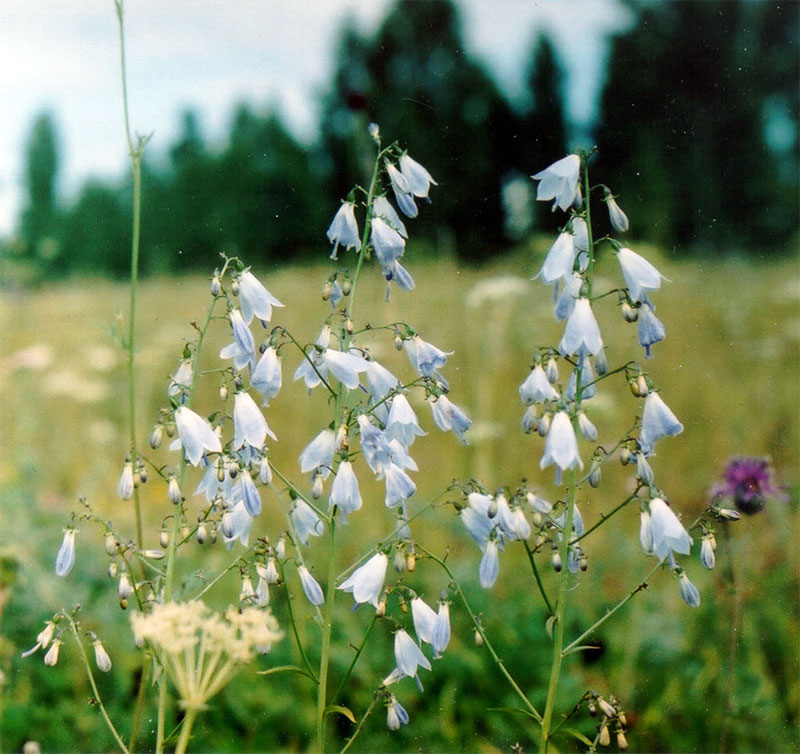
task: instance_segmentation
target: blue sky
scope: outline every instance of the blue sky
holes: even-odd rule
[[[338,30],[349,13],[366,33],[375,30],[393,2],[384,0],[126,0],[126,22],[131,119],[134,130],[154,134],[149,151],[162,152],[176,136],[180,111],[189,105],[200,112],[205,132],[210,138],[222,138],[234,103],[245,99],[262,108],[276,108],[300,139],[313,140],[317,118],[317,105],[334,66]],[[59,193],[69,197],[88,175],[119,176],[125,168],[126,158],[120,100],[118,35],[113,0],[1,0],[0,11],[0,113],[0,236],[12,233],[23,197],[23,148],[35,115],[46,107],[55,113],[60,132],[61,166]],[[459,0],[467,45],[488,67],[502,87],[512,96],[520,92],[533,38],[538,29],[548,30],[558,45],[568,71],[569,111],[575,122],[591,122],[606,51],[605,36],[626,29],[633,20],[617,0]]]

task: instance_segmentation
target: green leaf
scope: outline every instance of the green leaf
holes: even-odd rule
[[[354,724],[357,722],[355,717],[353,713],[349,708],[339,705],[331,705],[326,708],[325,713],[326,716],[330,714],[335,712],[340,714],[344,716]]]

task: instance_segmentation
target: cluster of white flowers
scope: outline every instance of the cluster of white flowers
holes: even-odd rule
[[[131,624],[135,640],[140,646],[147,642],[156,648],[160,659],[177,689],[183,708],[200,709],[233,678],[243,665],[252,661],[256,654],[266,654],[283,635],[275,618],[268,612],[251,606],[238,611],[230,607],[224,615],[214,612],[203,603],[196,601],[156,604],[149,613],[136,612],[131,615]]]

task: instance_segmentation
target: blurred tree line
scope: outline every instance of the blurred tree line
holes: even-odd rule
[[[372,38],[361,36],[352,22],[344,23],[332,82],[323,102],[318,144],[300,145],[275,113],[259,113],[243,103],[235,110],[224,147],[214,149],[205,139],[194,111],[183,114],[182,133],[163,158],[145,154],[141,267],[144,273],[213,267],[222,249],[258,263],[277,263],[319,253],[327,223],[353,183],[366,180],[364,163],[372,153],[365,125],[377,121],[387,139],[398,138],[440,183],[431,206],[414,223],[414,234],[439,250],[480,262],[527,235],[550,210],[534,203],[530,175],[579,145],[570,142],[564,107],[564,74],[556,49],[544,33],[534,40],[527,65],[526,104],[509,102],[480,62],[466,52],[459,10],[452,0],[421,2],[399,0]],[[798,4],[741,0],[638,3],[627,1],[638,20],[629,32],[614,39],[596,139],[601,157],[595,178],[608,181],[632,219],[632,237],[656,241],[681,253],[778,252],[791,248],[798,222]],[[20,255],[36,263],[46,276],[86,272],[125,276],[129,266],[131,197],[129,184],[88,181],[70,206],[58,206],[55,188],[60,164],[55,117],[45,112],[34,123],[26,153],[28,204],[21,219]]]

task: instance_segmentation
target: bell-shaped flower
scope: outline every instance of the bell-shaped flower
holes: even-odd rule
[[[395,634],[394,647],[394,651],[397,669],[405,676],[416,677],[418,666],[431,671],[431,666],[430,662],[421,651],[419,647],[404,629],[402,629]]]
[[[207,421],[189,408],[182,406],[175,410],[175,422],[180,444],[183,447],[186,459],[194,466],[198,465],[206,452],[214,452],[221,453],[222,449],[219,437]]]
[[[496,541],[492,539],[488,541],[487,545],[479,565],[479,582],[483,588],[488,589],[492,587],[496,581],[499,574],[499,566],[498,547]]]
[[[382,475],[385,467],[390,461],[392,452],[385,434],[372,423],[366,415],[361,414],[358,418],[361,445],[367,464],[375,474]]]
[[[339,464],[330,492],[329,503],[330,508],[337,506],[342,513],[342,524],[346,523],[347,515],[358,510],[362,507],[362,499],[360,495],[357,478],[354,472],[350,461],[346,460]]]
[[[563,336],[559,346],[560,353],[565,356],[574,355],[582,356],[596,354],[602,349],[603,344],[598,325],[592,311],[591,304],[588,298],[578,298],[567,322]]]
[[[544,453],[540,461],[540,468],[543,469],[555,463],[557,467],[557,483],[560,483],[560,472],[576,467],[583,468],[578,449],[577,438],[572,423],[568,414],[562,410],[555,414],[546,437]]]
[[[68,575],[74,566],[75,560],[75,537],[76,533],[74,529],[70,528],[65,530],[63,539],[55,560],[55,574],[60,577]]]
[[[575,216],[572,220],[572,233],[574,237],[574,244],[576,252],[583,254],[588,253],[589,245],[588,226],[584,218]],[[582,265],[580,269],[585,269]]]
[[[558,400],[558,393],[549,381],[541,364],[536,364],[519,388],[519,394],[523,404],[528,405],[535,403],[540,403],[549,400]]]
[[[574,153],[559,160],[531,177],[539,182],[537,190],[537,200],[544,201],[555,199],[554,207],[559,206],[563,211],[567,211],[579,195],[580,158]]]
[[[416,436],[421,436],[426,434],[419,426],[417,417],[403,393],[398,393],[392,399],[388,417],[386,424],[385,435],[389,440],[396,439],[407,448],[413,443]]]
[[[337,260],[338,246],[343,245],[346,250],[353,248],[359,252],[361,248],[361,242],[354,212],[354,203],[346,202],[341,205],[329,227],[327,233],[328,240],[335,245],[330,257]]]
[[[386,161],[385,165],[397,203],[403,213],[410,218],[415,218],[418,214],[418,209],[415,204],[411,188],[406,177],[390,162]]]
[[[583,278],[579,272],[574,272],[563,280],[564,286],[556,301],[554,309],[554,315],[558,321],[562,321],[568,318],[572,313],[574,309],[576,301],[578,300],[583,283]]]
[[[465,435],[471,424],[471,420],[466,415],[461,408],[451,402],[444,394],[439,397],[429,401],[434,421],[442,431],[453,431],[465,445],[468,444]]]
[[[248,513],[243,501],[239,501],[229,510],[223,514],[221,525],[225,546],[229,549],[233,546],[234,542],[238,539],[244,548],[248,546],[249,533],[253,519]]]
[[[112,667],[112,662],[105,648],[99,639],[95,639],[93,643],[95,662],[99,670],[106,673],[110,671]]]
[[[263,414],[251,396],[246,391],[240,391],[235,395],[233,415],[234,431],[234,440],[233,447],[237,450],[242,448],[247,444],[254,448],[262,448],[268,435],[274,440],[278,440],[270,429]]]
[[[399,703],[394,695],[391,695],[387,708],[387,726],[391,731],[395,731],[409,722],[409,717],[407,712],[403,706]]]
[[[306,447],[301,453],[299,457],[299,461],[302,474],[320,467],[330,467],[332,463],[335,447],[335,433],[330,429],[325,429],[320,432]]]
[[[628,248],[621,248],[617,254],[617,256],[630,297],[633,302],[648,302],[647,292],[659,289],[662,279],[666,279],[651,263],[641,256]]]
[[[321,536],[324,532],[324,524],[315,511],[304,500],[297,500],[293,506],[290,514],[295,531],[298,537],[304,546],[309,546],[309,536]]]
[[[412,291],[416,288],[413,278],[410,274],[396,259],[390,266],[382,268],[382,274],[389,284],[393,282],[397,284],[401,289],[408,291]],[[387,286],[386,301],[389,301],[390,293],[390,285]]]
[[[406,179],[410,192],[415,196],[421,198],[428,198],[429,190],[431,184],[438,185],[427,170],[420,164],[408,155],[404,153],[399,160],[400,171]]]
[[[45,626],[39,633],[36,638],[36,643],[31,649],[27,650],[21,654],[21,657],[25,658],[35,653],[40,649],[46,649],[52,640],[55,633],[56,625],[52,620],[45,621]]]
[[[679,577],[679,587],[681,596],[686,604],[690,607],[695,608],[700,607],[701,599],[699,591],[695,585],[691,582],[685,572],[682,572]]]
[[[459,516],[466,529],[482,550],[486,548],[491,533],[495,526],[495,520],[488,515],[494,501],[490,496],[479,493],[469,493],[467,500],[469,504],[460,511]]]
[[[629,221],[627,216],[617,203],[614,197],[609,193],[605,199],[609,215],[609,219],[612,226],[617,232],[624,233],[628,231],[629,227]]]
[[[663,401],[657,392],[651,391],[645,399],[639,442],[641,448],[645,455],[650,455],[657,440],[665,436],[673,436],[682,432],[684,427],[671,410]]]
[[[371,243],[378,261],[383,267],[391,267],[403,254],[405,250],[405,240],[401,235],[380,217],[373,217],[371,224]]]
[[[416,490],[416,486],[405,471],[392,461],[387,464],[383,469],[385,480],[386,493],[385,498],[385,505],[390,508],[395,507],[412,496]]]
[[[579,411],[578,418],[579,429],[583,438],[591,442],[595,442],[597,440],[598,434],[596,427],[594,424],[588,417],[584,411]]]
[[[252,368],[255,364],[255,346],[253,337],[239,309],[232,309],[229,315],[233,333],[233,342],[221,350],[219,355],[221,359],[233,359],[235,368],[242,369],[248,365]]]
[[[665,328],[662,322],[656,317],[651,308],[646,302],[641,305],[638,320],[638,337],[640,345],[645,348],[647,358],[651,357],[650,346],[665,339]]]
[[[648,510],[642,510],[640,513],[640,518],[639,539],[643,550],[646,555],[650,555],[654,554],[653,544],[653,540],[650,514]]]
[[[715,555],[713,543],[710,537],[704,537],[701,546],[700,559],[703,566],[710,570],[714,568],[715,564]]]
[[[396,231],[404,238],[408,239],[408,234],[405,226],[394,208],[385,196],[377,196],[373,204],[373,211],[376,216],[381,218],[387,222],[392,229]]]
[[[669,505],[661,498],[654,498],[649,502],[650,524],[650,531],[652,538],[652,552],[661,560],[669,556],[673,551],[682,554],[689,554],[692,542],[691,538]]]
[[[366,363],[365,372],[367,380],[367,389],[374,403],[380,403],[398,386],[399,382],[397,378],[388,370],[376,361],[371,360]]]
[[[359,386],[359,373],[367,370],[367,361],[360,354],[344,352],[328,348],[323,351],[319,358],[325,371],[328,371],[348,389],[354,389]]]
[[[527,500],[533,509],[543,515],[548,515],[552,512],[553,506],[549,501],[531,492],[527,493]]]
[[[169,383],[168,391],[168,395],[173,398],[186,392],[191,386],[193,379],[192,361],[189,359],[184,359],[181,363]]]
[[[312,605],[319,606],[324,603],[324,594],[319,584],[310,573],[305,565],[300,565],[298,568],[298,573],[305,596]]]
[[[245,270],[239,277],[239,296],[242,315],[246,324],[250,324],[254,316],[265,323],[270,321],[273,307],[283,307],[282,303],[270,293],[264,286],[249,270]]]
[[[446,363],[447,357],[454,352],[445,352],[433,345],[423,340],[417,334],[403,344],[407,355],[412,366],[420,375],[427,377],[432,377],[436,376],[437,370],[443,367]]]
[[[566,231],[559,234],[546,255],[542,268],[536,277],[541,276],[542,280],[547,284],[555,283],[561,279],[565,279],[572,274],[576,251],[572,233]]]
[[[416,634],[420,642],[432,644],[434,629],[437,618],[436,613],[420,597],[415,596],[410,603],[414,628]]]
[[[449,643],[451,634],[449,604],[444,598],[440,601],[435,623],[434,627],[432,644],[435,654],[437,655],[443,652]]]
[[[267,406],[269,401],[277,395],[282,385],[282,377],[281,362],[274,347],[270,346],[264,352],[252,372],[250,384],[263,395],[262,405]]]
[[[352,593],[356,605],[368,602],[378,608],[378,598],[383,587],[388,562],[388,558],[383,552],[378,552],[363,565],[352,573],[337,589],[343,591]]]
[[[596,393],[596,384],[593,383],[596,377],[590,360],[588,356],[583,356],[580,361],[581,371],[581,383],[582,387],[581,396],[582,401],[592,398]],[[577,388],[577,378],[578,370],[574,369],[570,375],[566,391],[566,396],[568,400],[575,400]],[[598,353],[602,353],[601,349]]]
[[[240,471],[238,484],[241,499],[249,516],[253,518],[260,514],[262,505],[260,496],[256,487],[247,469]]]

